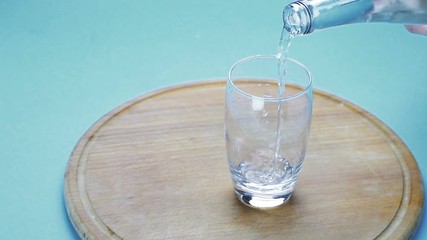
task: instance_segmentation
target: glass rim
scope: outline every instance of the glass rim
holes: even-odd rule
[[[312,85],[312,77],[310,72],[307,67],[298,61],[294,59],[290,58],[287,58],[286,61],[289,61],[296,65],[300,67],[307,73],[308,79],[308,84],[306,84],[304,88],[296,93],[288,96],[276,97],[263,97],[254,95],[244,91],[235,85],[232,79],[232,73],[235,68],[239,65],[245,62],[255,59],[267,58],[271,58],[278,59],[278,55],[254,55],[241,59],[235,63],[234,64],[229,71],[228,76],[227,82],[229,82],[232,87],[239,92],[244,95],[253,98],[257,98],[269,101],[276,101],[291,100],[297,98],[302,95],[303,95],[311,89]],[[278,80],[276,79],[271,79],[274,80]]]

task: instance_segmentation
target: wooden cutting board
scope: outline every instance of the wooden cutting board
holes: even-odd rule
[[[385,125],[369,113],[349,102],[321,91],[315,91],[311,137],[303,169],[294,194],[286,205],[272,210],[254,210],[243,205],[235,198],[226,159],[223,126],[225,82],[220,80],[185,84],[163,89],[144,95],[117,108],[96,122],[80,140],[70,157],[65,176],[65,200],[70,219],[82,239],[375,239],[408,239],[415,231],[421,215],[423,204],[423,188],[422,179],[416,161],[404,143]]]

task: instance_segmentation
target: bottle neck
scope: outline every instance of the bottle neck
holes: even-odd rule
[[[386,22],[408,24],[427,24],[427,0],[354,0],[300,0],[292,3],[285,7],[283,14],[284,27],[292,35],[308,34],[316,30],[353,23],[368,22]]]
[[[319,29],[322,29],[346,24],[358,21],[362,21],[361,17],[373,10],[373,0],[343,0],[333,1],[329,0],[311,1],[302,0],[290,4],[285,8],[283,16],[284,23],[286,28],[296,32],[299,34],[307,34]]]

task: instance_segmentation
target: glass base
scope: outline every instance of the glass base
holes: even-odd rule
[[[236,189],[235,188],[235,192],[237,196],[237,197],[241,202],[250,207],[258,209],[269,209],[278,207],[286,203],[290,198],[292,194],[293,193],[289,193],[283,196],[266,197],[264,196],[255,196],[252,194],[243,192]]]

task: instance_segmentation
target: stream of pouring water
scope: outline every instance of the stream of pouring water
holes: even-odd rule
[[[249,189],[252,191],[258,191],[268,195],[273,195],[282,194],[287,191],[291,191],[295,181],[293,179],[295,171],[299,171],[298,167],[292,165],[286,157],[281,154],[281,139],[283,136],[283,116],[287,110],[281,97],[285,96],[286,68],[286,64],[288,52],[293,36],[283,29],[281,34],[278,48],[278,52],[276,56],[277,62],[277,83],[278,89],[277,96],[279,99],[277,107],[278,112],[276,129],[273,149],[264,148],[258,149],[254,152],[251,161],[242,161],[236,168],[232,169],[233,175],[236,182],[240,189]]]
[[[288,55],[289,50],[291,43],[291,41],[294,36],[288,32],[285,28],[283,28],[281,34],[278,47],[278,52],[277,56],[278,62],[278,97],[281,98],[285,96],[285,92],[286,62]],[[280,144],[282,132],[282,123],[281,118],[283,114],[282,104],[282,100],[278,100],[278,115],[277,124],[275,148],[273,162],[274,160],[272,172],[269,177],[269,181],[275,181],[275,177],[283,177],[280,173],[284,170],[284,174],[293,167],[280,155]],[[280,169],[283,168],[283,163],[286,169]]]

